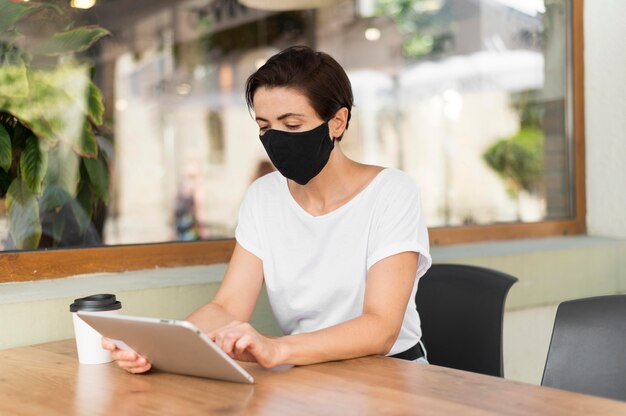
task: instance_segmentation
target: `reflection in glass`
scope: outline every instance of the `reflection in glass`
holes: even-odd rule
[[[108,165],[102,146],[104,139],[98,137],[102,122],[103,109],[101,91],[90,78],[91,63],[77,55],[109,32],[97,26],[76,26],[73,16],[53,4],[13,2],[0,0],[0,42],[0,183],[0,194],[4,201],[4,233],[0,237],[0,246],[5,250],[88,245],[99,244],[102,229],[101,214],[108,199]]]
[[[76,25],[98,25],[111,32],[85,50],[45,60],[47,77],[70,77],[65,87],[71,96],[84,97],[91,75],[89,65],[94,64],[93,80],[102,92],[103,122],[94,132],[99,157],[85,159],[70,142],[46,148],[48,163],[45,190],[37,196],[40,205],[42,236],[48,246],[77,246],[89,244],[120,244],[233,237],[239,204],[250,182],[273,169],[258,139],[258,131],[242,98],[246,77],[279,50],[294,44],[306,44],[331,54],[343,65],[352,81],[356,106],[342,146],[347,154],[359,161],[404,169],[418,182],[429,227],[538,221],[573,217],[571,174],[572,152],[568,115],[571,98],[568,94],[568,1],[514,0],[354,0],[316,9],[284,11],[255,10],[232,0],[162,1],[101,0],[88,10],[74,10],[62,18],[52,13],[46,16],[59,27],[71,17]],[[68,137],[82,137],[84,113],[60,100],[38,99],[27,109],[60,115]],[[15,44],[25,46],[50,36],[35,15],[26,18],[18,27],[29,35]],[[12,210],[0,213],[0,233],[6,249],[13,249],[7,226]],[[13,93],[0,86],[0,103]],[[67,204],[46,204],[54,194]],[[34,206],[26,199],[23,208],[34,212]],[[60,222],[68,223],[66,232],[60,232]],[[0,42],[4,46],[9,38],[5,33]],[[8,172],[0,166],[0,176]]]

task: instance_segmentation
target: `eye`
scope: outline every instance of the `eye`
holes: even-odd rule
[[[302,126],[300,125],[286,125],[286,127],[290,130],[297,130]]]
[[[259,129],[260,133],[264,133],[265,131],[269,129],[269,126],[259,126]]]

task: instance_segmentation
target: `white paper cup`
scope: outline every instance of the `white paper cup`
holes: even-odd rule
[[[75,337],[79,362],[82,364],[98,364],[107,363],[112,361],[110,351],[103,349],[101,345],[102,337],[99,333],[79,317],[76,312],[83,311],[87,311],[92,313],[113,314],[119,313],[121,306],[120,302],[115,299],[115,295],[110,295],[94,295],[78,299],[69,307],[72,314]]]

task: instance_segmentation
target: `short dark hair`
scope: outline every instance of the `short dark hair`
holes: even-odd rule
[[[256,91],[262,87],[284,87],[296,89],[307,97],[312,107],[323,120],[327,121],[333,117],[339,109],[345,107],[348,111],[346,130],[349,123],[353,101],[353,94],[349,79],[342,67],[328,54],[321,52],[317,52],[306,46],[292,46],[274,55],[262,66],[247,79],[245,94],[246,102],[249,108],[253,109],[253,98]],[[341,136],[336,139],[341,141]]]

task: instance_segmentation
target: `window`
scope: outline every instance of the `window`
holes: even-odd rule
[[[0,0],[0,8],[14,19],[0,25],[0,100],[0,151],[0,188],[4,202],[0,218],[0,271],[11,280],[44,276],[228,260],[239,204],[249,182],[273,169],[256,137],[258,133],[242,98],[245,79],[271,55],[292,44],[306,44],[331,54],[344,66],[353,84],[355,99],[354,117],[342,143],[343,151],[356,160],[404,169],[419,184],[433,244],[579,233],[584,232],[584,160],[582,82],[582,0],[501,0],[356,0],[318,9],[274,11],[250,9],[233,0],[159,1],[101,0],[88,10],[72,9],[63,0],[54,8]],[[19,90],[29,81],[40,89]],[[63,266],[56,256],[74,260]]]

